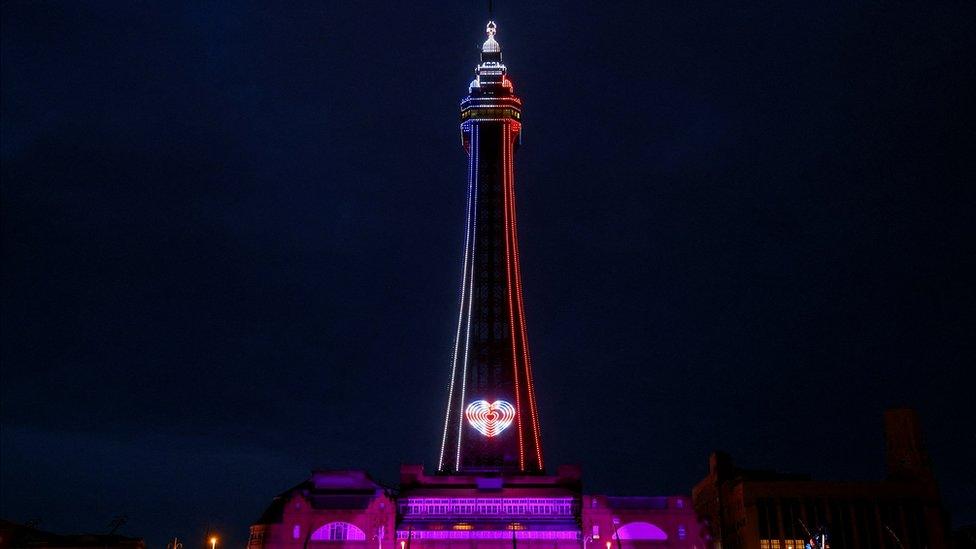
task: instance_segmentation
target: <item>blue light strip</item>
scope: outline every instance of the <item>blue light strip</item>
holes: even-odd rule
[[[472,237],[470,245],[471,253],[468,297],[468,307],[464,359],[464,366],[462,372],[462,381],[461,404],[458,411],[459,419],[455,470],[460,470],[463,428],[465,420],[464,415],[464,403],[466,396],[467,369],[470,345],[471,318],[474,284],[474,259],[476,247],[477,235],[476,231],[477,222],[478,168],[479,126],[474,124],[471,131],[470,160],[472,168],[470,178],[473,200],[472,199],[471,230]]]

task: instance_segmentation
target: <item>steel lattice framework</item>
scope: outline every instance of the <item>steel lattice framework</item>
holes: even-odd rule
[[[514,153],[520,141],[522,101],[515,95],[495,39],[495,23],[489,23],[488,34],[469,94],[461,103],[461,141],[468,155],[468,190],[460,304],[451,368],[450,385],[438,468],[438,472],[480,472],[484,471],[542,473],[544,468],[523,303],[514,189]]]

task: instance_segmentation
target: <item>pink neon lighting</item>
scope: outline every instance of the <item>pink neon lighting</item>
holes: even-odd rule
[[[397,535],[398,539],[464,540],[472,539],[479,540],[497,540],[510,541],[513,537],[513,532],[509,530],[486,530],[466,531],[444,530],[439,531],[421,530],[412,530],[408,531],[398,530]],[[575,530],[555,531],[536,531],[524,530],[515,532],[514,536],[519,540],[579,540],[579,532]]]
[[[491,438],[503,432],[512,422],[516,415],[516,408],[510,403],[503,400],[497,400],[491,403],[484,400],[477,400],[468,405],[465,412],[468,423],[486,437]]]
[[[668,539],[667,533],[659,527],[653,524],[643,521],[629,522],[617,529],[617,535],[620,540],[652,540],[659,541]]]

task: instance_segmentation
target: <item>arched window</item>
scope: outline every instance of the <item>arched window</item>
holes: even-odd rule
[[[639,521],[628,523],[617,529],[617,536],[622,540],[665,540],[669,537],[661,528],[651,523]]]
[[[313,532],[310,540],[317,541],[336,541],[359,540],[365,540],[365,533],[358,527],[350,523],[337,521],[325,524]]]

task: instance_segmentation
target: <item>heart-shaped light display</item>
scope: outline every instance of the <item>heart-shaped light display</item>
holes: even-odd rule
[[[464,412],[469,424],[485,436],[490,438],[499,434],[512,424],[516,413],[515,407],[507,401],[499,400],[490,403],[485,400],[477,400],[469,404]]]

